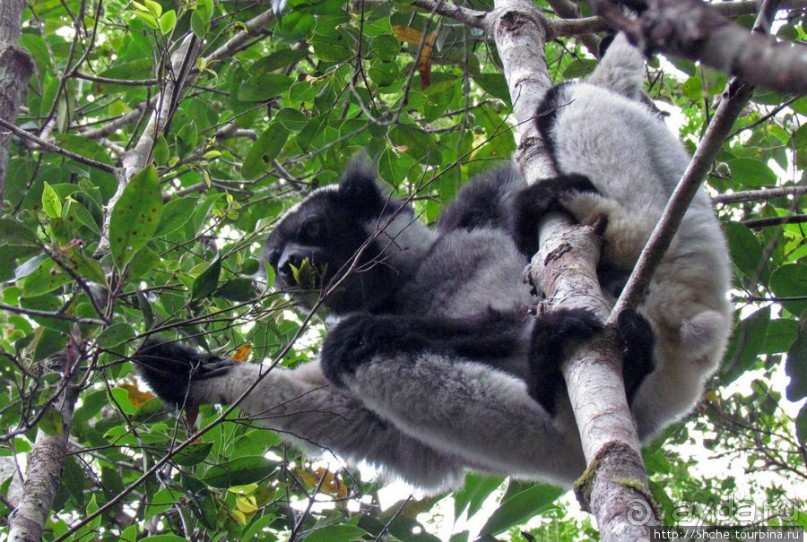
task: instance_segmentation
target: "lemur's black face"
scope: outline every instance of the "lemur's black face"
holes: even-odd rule
[[[380,250],[378,243],[368,241],[372,235],[372,228],[380,222],[379,218],[400,206],[399,202],[390,201],[381,192],[370,173],[354,167],[345,176],[338,186],[315,191],[296,208],[288,213],[269,236],[265,246],[265,257],[275,271],[277,287],[301,295],[303,303],[309,306],[325,293],[324,305],[336,313],[377,309],[394,289],[394,271],[379,262]]]

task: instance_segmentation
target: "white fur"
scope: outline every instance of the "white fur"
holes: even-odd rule
[[[566,86],[562,102],[570,105],[560,108],[552,134],[555,141],[558,164],[563,173],[578,173],[587,176],[603,195],[584,194],[564,202],[580,222],[590,223],[602,214],[609,217],[603,260],[630,270],[655,226],[671,193],[687,166],[689,159],[682,145],[646,107],[625,97],[638,95],[642,61],[638,51],[620,34],[590,79],[605,88],[587,82]],[[656,358],[658,366],[638,391],[633,407],[640,434],[648,437],[689,411],[702,392],[703,382],[719,365],[731,327],[731,309],[726,297],[730,282],[730,259],[723,235],[705,192],[696,196],[651,283],[648,295],[639,310],[650,320],[657,334]]]

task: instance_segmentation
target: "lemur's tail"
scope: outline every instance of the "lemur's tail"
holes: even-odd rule
[[[630,43],[624,33],[619,33],[614,39],[594,71],[587,79],[589,83],[612,90],[633,99],[638,99],[645,78],[644,65],[644,59],[640,51]]]
[[[217,357],[163,338],[147,338],[131,358],[136,365],[138,373],[145,381],[151,390],[163,400],[178,405],[191,405],[197,402],[188,394],[189,384],[193,381],[213,378],[227,373],[235,364],[232,360]]]

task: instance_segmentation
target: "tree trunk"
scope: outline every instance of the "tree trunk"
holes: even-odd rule
[[[0,5],[0,118],[14,124],[25,94],[29,78],[34,68],[34,63],[27,51],[18,45],[22,13],[25,6],[25,0],[1,0]],[[11,133],[5,130],[0,130],[0,207],[4,201],[8,162],[8,150],[12,140]]]

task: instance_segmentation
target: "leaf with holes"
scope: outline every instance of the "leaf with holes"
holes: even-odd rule
[[[133,177],[125,189],[120,199],[114,207],[109,229],[110,247],[113,258],[118,268],[122,268],[130,261],[137,251],[145,245],[152,237],[160,221],[162,206],[158,174],[154,166],[150,165]]]

